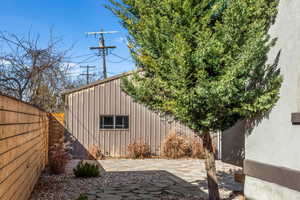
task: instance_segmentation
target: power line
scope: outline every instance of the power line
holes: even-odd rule
[[[90,69],[95,68],[95,66],[91,66],[87,65],[88,66],[80,66],[80,68],[85,68],[86,69],[86,73],[79,74],[82,76],[86,76],[86,83],[89,84],[90,82],[90,77],[96,75],[94,73],[90,73]]]
[[[131,56],[130,56],[126,58],[123,57],[118,55],[111,52],[110,54],[122,60],[118,61],[111,61],[109,62],[116,63],[121,63],[127,61],[131,59]],[[132,63],[132,60],[131,61]]]
[[[99,46],[95,47],[90,47],[90,50],[99,50],[99,54],[102,56],[103,66],[103,77],[106,78],[107,78],[106,58],[106,57],[108,54],[108,49],[114,49],[117,47],[115,46],[105,46],[105,43],[104,34],[110,34],[117,33],[117,31],[107,31],[105,32],[102,30],[98,32],[90,32],[86,33],[89,35],[93,35],[95,36],[99,35]]]
[[[94,53],[90,53],[88,54],[80,55],[76,56],[68,57],[69,59],[80,58],[89,56],[94,55]]]

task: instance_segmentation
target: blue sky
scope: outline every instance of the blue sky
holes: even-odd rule
[[[63,48],[68,48],[74,44],[74,47],[70,55],[74,57],[72,60],[78,62],[86,61],[80,64],[76,64],[73,68],[71,76],[77,76],[79,71],[79,65],[96,65],[98,72],[100,67],[100,57],[86,54],[96,53],[88,49],[90,46],[94,46],[98,44],[97,38],[84,34],[90,31],[98,31],[102,28],[108,31],[119,31],[119,33],[106,35],[106,45],[114,45],[118,48],[112,51],[113,55],[107,56],[108,64],[108,70],[109,76],[134,69],[134,65],[131,59],[126,43],[127,32],[123,28],[119,22],[119,19],[102,5],[109,3],[105,0],[30,0],[1,0],[0,15],[0,30],[17,34],[21,36],[25,34],[30,30],[34,33],[39,33],[41,37],[42,42],[46,41],[49,35],[49,30],[52,28],[55,35],[62,37],[64,42],[61,46]]]

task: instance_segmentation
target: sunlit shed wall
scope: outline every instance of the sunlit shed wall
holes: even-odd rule
[[[160,155],[160,147],[166,135],[172,130],[176,130],[187,135],[189,137],[194,137],[194,133],[188,128],[177,122],[170,123],[163,118],[148,109],[144,106],[133,101],[134,100],[120,89],[121,77],[128,75],[128,73],[120,75],[116,76],[100,81],[91,84],[77,89],[68,91],[64,94],[66,102],[66,124],[68,132],[75,142],[73,146],[73,154],[77,157],[85,157],[87,150],[94,146],[98,147],[107,155],[115,157],[126,156],[128,144],[138,140],[145,141],[150,147],[153,154]],[[100,130],[99,125],[100,115],[129,115],[129,129],[125,130]]]

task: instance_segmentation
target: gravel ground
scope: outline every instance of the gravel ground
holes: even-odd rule
[[[207,199],[206,175],[203,160],[173,160],[155,159],[139,160],[113,159],[108,160],[98,161],[103,168],[100,177],[85,179],[75,178],[72,173],[72,169],[78,162],[78,160],[72,160],[67,167],[67,173],[63,175],[51,175],[48,173],[43,173],[31,196],[31,200],[76,200],[81,193],[87,194],[89,200],[98,199],[106,199],[111,200],[116,199],[120,200],[125,199],[133,199],[182,200]],[[229,196],[232,191],[242,190],[242,186],[234,182],[233,177],[233,173],[241,169],[237,167],[217,161],[217,166],[221,196],[225,199]]]

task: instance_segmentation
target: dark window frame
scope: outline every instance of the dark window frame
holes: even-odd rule
[[[128,130],[129,128],[129,115],[112,115],[108,114],[106,115],[100,115],[99,120],[99,130],[108,130],[106,131],[113,130],[111,131],[116,130]],[[102,122],[105,123],[102,121],[104,117],[111,117],[113,118],[113,122],[112,127],[107,127],[111,125],[108,125],[102,124]],[[126,120],[123,119],[122,124],[123,122],[122,127],[119,127],[121,126],[116,124],[117,119],[116,121],[117,116],[118,117],[127,117],[127,126],[126,124]],[[116,126],[120,126],[118,127]]]

